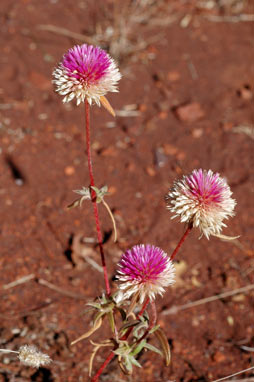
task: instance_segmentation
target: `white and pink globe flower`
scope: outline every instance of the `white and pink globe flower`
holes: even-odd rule
[[[114,60],[103,50],[100,48],[95,46],[83,44],[84,45],[77,45],[72,48],[64,55],[62,60],[54,71],[53,74],[53,82],[56,86],[56,92],[64,96],[63,103],[68,102],[76,98],[77,105],[87,100],[90,105],[94,102],[99,106],[101,102],[105,102],[105,98],[104,95],[109,92],[117,92],[117,82],[121,79],[121,75]]]
[[[181,180],[174,182],[173,188],[171,190],[166,196],[167,208],[175,215],[171,218],[180,217],[181,222],[185,222],[199,228],[202,234],[203,234],[209,239],[209,235],[219,235],[222,229],[226,224],[222,221],[228,218],[234,216],[234,209],[236,204],[235,200],[231,198],[232,193],[225,179],[221,178],[218,173],[214,173],[210,170],[207,171],[200,169],[198,170],[194,170],[189,176],[184,176]]]
[[[117,278],[119,281],[119,288],[123,294],[123,299],[129,299],[132,295],[137,294],[139,303],[143,303],[146,298],[153,300],[157,294],[161,295],[165,292],[165,288],[174,283],[175,279],[175,269],[173,263],[169,258],[165,252],[161,249],[152,245],[143,245],[137,245],[123,254],[118,265]]]

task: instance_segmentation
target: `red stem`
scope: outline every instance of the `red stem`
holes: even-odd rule
[[[91,194],[94,212],[95,221],[96,225],[97,237],[100,250],[101,259],[104,275],[106,290],[107,295],[110,296],[111,292],[110,287],[107,270],[104,252],[103,247],[102,235],[100,227],[100,223],[97,203],[96,202],[96,195],[95,191],[91,188]],[[94,187],[95,185],[93,173],[92,162],[91,150],[90,127],[90,107],[87,100],[85,100],[85,106],[86,128],[86,148],[88,160],[88,165],[90,180],[90,186]]]
[[[175,249],[171,255],[170,260],[173,260],[177,253],[187,237],[191,230],[193,226],[191,225],[193,224],[189,224],[185,232],[177,245]]]
[[[101,374],[105,368],[115,355],[115,354],[112,350],[111,354],[110,352],[107,358],[104,362],[100,368],[97,372],[95,376],[92,378],[91,382],[96,382]]]
[[[144,312],[150,300],[151,299],[147,298],[144,303],[140,311],[137,316],[138,317],[140,317]],[[133,329],[133,327],[130,327],[126,333],[119,339],[122,340],[126,340],[129,336],[131,333]]]
[[[157,315],[156,306],[154,301],[151,301],[150,304],[151,305],[152,315],[151,322],[149,322],[149,326],[148,328],[143,335],[137,342],[138,343],[140,343],[149,333],[151,329],[155,326],[157,319]]]
[[[106,359],[99,369],[96,374],[92,379],[91,382],[97,382],[98,379],[101,374],[108,364],[112,359],[115,355],[116,354],[112,351],[111,351]],[[148,304],[150,300],[147,298],[144,303],[141,310],[138,314],[138,317],[142,315]],[[131,333],[133,329],[133,327],[132,327],[128,329],[128,331],[119,339],[122,340],[126,340],[129,336]],[[156,319],[155,320],[156,322]]]

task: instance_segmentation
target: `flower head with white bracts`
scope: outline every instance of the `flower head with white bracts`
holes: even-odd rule
[[[198,169],[200,170],[195,170],[189,175],[184,177],[180,180],[175,182],[172,189],[165,197],[167,205],[167,207],[174,215],[172,219],[179,216],[180,220],[200,229],[201,233],[205,235],[208,240],[210,235],[219,235],[222,229],[226,225],[223,220],[235,215],[233,211],[236,204],[235,200],[231,198],[232,193],[225,179],[224,179],[217,173],[214,174],[211,170],[205,171],[207,170]]]
[[[21,363],[27,366],[38,368],[41,366],[43,366],[47,365],[52,361],[50,357],[46,354],[39,351],[35,346],[31,345],[22,345],[18,351],[14,351],[9,349],[0,349],[0,354],[3,353],[15,353],[19,359]]]
[[[75,98],[78,105],[86,99],[91,106],[93,100],[98,106],[105,101],[104,95],[108,92],[117,92],[117,84],[121,77],[121,75],[117,67],[115,62],[105,51],[98,47],[84,44],[82,45],[77,45],[72,48],[64,55],[62,60],[52,74],[54,78],[53,82],[56,86],[56,92],[64,96],[63,102],[68,102]]]
[[[18,357],[21,363],[27,366],[38,368],[42,366],[48,365],[51,361],[50,357],[46,354],[39,351],[35,346],[31,345],[24,345],[19,349],[19,353]]]
[[[117,278],[120,282],[119,287],[123,294],[123,299],[127,299],[137,293],[139,302],[142,304],[145,298],[153,300],[157,294],[163,295],[164,288],[174,283],[175,275],[174,265],[165,252],[160,248],[150,245],[143,245],[134,246],[132,249],[126,251],[122,256],[118,265]]]

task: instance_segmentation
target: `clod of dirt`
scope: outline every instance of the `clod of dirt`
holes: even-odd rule
[[[181,105],[173,109],[173,111],[176,116],[180,121],[190,123],[199,120],[205,116],[205,113],[200,104],[196,102],[192,102],[194,103],[184,104],[186,105]]]
[[[252,93],[251,89],[249,85],[244,85],[243,87],[238,90],[237,91],[238,96],[244,100],[248,101],[252,99],[253,97],[253,91]]]
[[[175,82],[179,80],[180,78],[181,77],[179,72],[174,70],[173,71],[169,71],[167,75],[167,79],[171,82]]]

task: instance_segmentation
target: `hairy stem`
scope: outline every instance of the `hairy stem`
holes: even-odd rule
[[[106,292],[109,297],[111,293],[106,264],[103,246],[102,236],[99,217],[98,208],[96,201],[96,195],[95,191],[91,188],[91,196],[93,205],[94,215],[96,226],[98,244],[100,249],[101,261],[103,269],[106,291]],[[90,188],[95,186],[93,171],[92,164],[91,147],[90,130],[90,107],[87,100],[85,100],[85,105],[86,127],[86,149],[88,160],[88,165],[90,181]]]
[[[176,255],[184,242],[188,235],[191,231],[193,227],[194,226],[190,223],[187,228],[177,245],[175,249],[171,255],[170,258],[170,260],[173,260]]]

